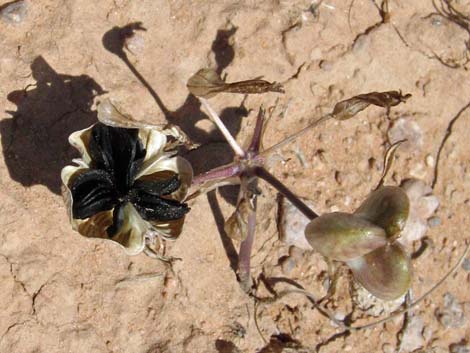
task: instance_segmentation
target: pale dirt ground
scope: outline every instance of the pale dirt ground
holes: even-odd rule
[[[434,192],[442,203],[437,212],[442,224],[427,231],[432,244],[415,262],[414,295],[423,294],[457,259],[469,234],[470,188],[468,131],[470,127],[470,84],[465,44],[470,35],[464,28],[437,14],[431,0],[390,0],[390,21],[384,23],[372,0],[355,0],[348,19],[349,1],[325,0],[313,15],[309,8],[312,1],[221,1],[37,0],[25,3],[27,12],[18,24],[0,18],[0,99],[1,113],[0,210],[0,352],[136,352],[280,352],[282,348],[267,348],[253,322],[253,301],[241,291],[232,268],[237,245],[223,231],[222,222],[233,210],[234,189],[224,189],[193,201],[182,236],[168,248],[171,255],[184,259],[174,265],[174,275],[161,263],[144,256],[128,257],[112,242],[87,240],[71,230],[60,194],[60,169],[76,155],[66,141],[69,134],[96,121],[93,98],[105,91],[136,117],[177,124],[202,147],[188,155],[197,173],[229,161],[233,156],[187,89],[184,82],[201,67],[216,67],[231,81],[263,76],[270,81],[284,81],[294,76],[304,62],[299,74],[285,84],[286,95],[250,96],[242,107],[242,96],[221,95],[211,100],[240,142],[251,135],[256,111],[260,105],[270,106],[280,98],[264,140],[267,147],[331,109],[338,100],[369,91],[401,90],[414,96],[406,103],[392,110],[389,119],[381,108],[371,108],[349,121],[324,124],[284,150],[285,164],[278,163],[272,171],[286,184],[313,203],[317,211],[354,210],[378,181],[389,128],[400,116],[415,122],[423,135],[399,151],[389,185],[410,177],[422,178],[430,186],[435,176],[433,164],[449,123],[453,122],[451,133],[442,150]],[[398,345],[397,334],[402,326],[402,317],[369,330],[344,334],[300,296],[291,296],[258,310],[258,323],[264,337],[283,334],[298,340],[306,352],[393,352]],[[423,352],[446,352],[470,336],[470,274],[461,269],[412,312],[421,324],[411,334],[418,343],[402,350],[421,348]],[[289,251],[277,238],[275,191],[263,184],[254,254],[254,275],[283,276],[277,261]],[[288,277],[320,296],[326,266],[317,254],[306,252]],[[159,96],[160,106],[119,56],[116,27],[139,21],[147,28],[129,43],[128,59]],[[351,310],[346,279],[343,275],[332,309]],[[450,324],[443,325],[437,316],[447,292],[455,296],[455,310],[450,313]],[[453,2],[470,15],[470,5],[457,0]],[[140,274],[162,274],[148,280],[135,280]]]

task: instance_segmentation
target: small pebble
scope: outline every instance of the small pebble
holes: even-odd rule
[[[420,239],[425,235],[427,230],[430,225],[428,220],[433,217],[435,211],[439,205],[439,201],[437,197],[432,194],[432,188],[423,181],[419,179],[408,179],[401,184],[401,186],[408,195],[410,202],[410,209],[409,216],[401,237],[400,241],[403,245],[407,246]],[[433,220],[430,222],[438,222],[438,220]]]
[[[465,271],[470,272],[470,258],[466,258],[466,260],[465,258],[462,264],[462,267]]]
[[[339,171],[335,171],[335,172],[334,176],[336,181],[339,185],[342,185],[343,184],[343,180],[342,173]]]
[[[305,236],[304,232],[305,228],[310,221],[294,206],[287,200],[283,198],[281,207],[282,211],[280,217],[277,222],[279,227],[281,240],[288,245],[293,245],[298,248],[306,250],[312,250],[312,249]],[[309,207],[313,206],[311,202],[304,200]]]
[[[382,345],[382,349],[383,353],[393,353],[394,351],[394,350],[393,346],[389,343],[386,343]]]
[[[429,227],[432,228],[437,227],[441,225],[441,221],[440,217],[436,216],[432,216],[434,217],[429,218],[427,222]]]
[[[358,52],[362,50],[367,48],[367,36],[365,35],[360,35],[355,41],[352,49],[353,49],[354,52]]]
[[[431,349],[430,353],[448,353],[450,352],[446,349],[442,347],[434,346]]]
[[[364,312],[369,316],[378,317],[382,315],[387,315],[398,309],[404,301],[405,295],[395,300],[389,301],[379,299],[375,297],[360,285],[356,283],[353,283],[352,298],[351,298],[355,306],[360,310]]]
[[[7,22],[11,23],[16,24],[20,23],[24,18],[26,16],[27,10],[26,2],[24,1],[17,1],[15,2],[10,4],[3,8],[0,13],[0,18],[1,18]]]
[[[444,296],[444,307],[437,309],[435,314],[439,322],[446,328],[458,328],[463,326],[465,322],[464,312],[462,306],[451,293],[447,292]]]
[[[295,260],[289,256],[287,257],[283,257],[280,261],[282,271],[285,275],[289,275],[295,267],[296,265]]]
[[[434,167],[435,165],[435,160],[433,156],[428,154],[426,157],[425,162],[428,167]]]
[[[333,65],[330,61],[324,60],[322,60],[319,65],[322,70],[327,71],[331,71],[333,69]]]
[[[394,122],[393,125],[388,132],[388,136],[390,143],[394,143],[404,139],[408,140],[400,146],[400,150],[408,152],[413,153],[420,149],[423,143],[423,133],[420,127],[416,121],[412,120],[414,118],[407,116],[399,119]]]
[[[430,341],[432,337],[433,333],[433,329],[431,327],[427,326],[423,329],[422,335],[425,340],[426,341]]]
[[[289,249],[289,256],[296,260],[298,260],[302,259],[303,253],[304,252],[302,249],[298,248],[295,246],[291,246]]]
[[[408,352],[413,352],[421,348],[426,344],[423,337],[424,323],[423,319],[419,316],[415,315],[410,317],[408,326],[403,335],[402,340],[401,346],[403,351]]]
[[[126,38],[125,43],[126,48],[132,53],[135,54],[139,54],[143,52],[145,44],[144,38],[139,34],[134,34],[134,35],[128,38]]]
[[[431,21],[431,24],[436,27],[441,26],[442,24],[442,20],[440,18],[434,17],[433,17]]]

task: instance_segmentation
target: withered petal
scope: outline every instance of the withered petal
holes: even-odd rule
[[[149,221],[155,231],[156,231],[166,239],[173,240],[177,239],[181,233],[184,225],[185,216],[178,219],[166,221]]]
[[[99,212],[110,210],[114,207],[117,202],[117,197],[111,177],[108,173],[102,170],[98,170],[92,169],[77,175],[71,180],[70,189],[72,194],[73,202],[72,210],[73,218],[80,219],[85,219]]]
[[[125,212],[125,206],[126,202],[121,202],[117,205],[116,205],[113,211],[113,221],[112,225],[107,228],[106,231],[109,237],[112,237],[116,235],[121,229],[124,223]]]

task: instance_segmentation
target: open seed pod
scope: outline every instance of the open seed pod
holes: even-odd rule
[[[307,240],[313,248],[329,259],[341,261],[346,261],[360,257],[380,247],[383,247],[387,243],[385,231],[381,228],[364,219],[348,213],[335,212],[326,214],[316,218],[309,223],[305,229],[305,233]]]
[[[200,70],[189,79],[187,83],[187,87],[190,92],[197,97],[201,97],[210,98],[223,91],[226,86],[226,84],[220,77],[215,70],[206,68]]]
[[[69,138],[69,142],[81,153],[81,158],[74,160],[78,166],[66,166],[62,171],[63,192],[72,227],[85,237],[109,239],[123,246],[129,255],[139,254],[145,248],[145,234],[149,231],[155,232],[167,239],[174,239],[181,233],[185,215],[190,210],[184,202],[193,174],[191,165],[184,159],[166,151],[167,139],[165,134],[153,128],[127,129],[108,126],[101,123],[97,123],[88,128],[74,133]]]
[[[402,231],[408,218],[410,207],[409,199],[405,192],[402,188],[394,186],[382,186],[377,190],[373,191],[357,210],[356,210],[354,214],[384,229],[386,233],[387,237],[393,237]]]
[[[258,78],[228,83],[223,80],[215,70],[206,68],[200,70],[196,73],[188,80],[187,85],[188,90],[195,96],[205,98],[210,98],[222,92],[245,94],[260,94],[270,92],[285,93],[282,84],[275,82],[269,82]]]
[[[397,243],[393,243],[379,248],[364,256],[348,261],[347,264],[353,272],[354,278],[372,294],[377,297],[384,300],[393,300],[398,298],[406,293],[410,287],[411,283],[411,264],[409,258],[401,245]]]

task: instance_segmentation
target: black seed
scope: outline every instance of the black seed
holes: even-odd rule
[[[97,123],[92,129],[91,134],[91,138],[89,144],[89,149],[90,155],[94,163],[93,167],[97,169],[103,169],[109,171],[111,174],[114,168],[112,143],[111,130],[107,126],[100,123]]]
[[[181,203],[175,200],[166,199],[146,193],[140,193],[139,196],[133,199],[133,203],[142,218],[148,221],[167,221],[179,219],[189,212],[190,209],[186,203]]]
[[[134,190],[142,191],[148,194],[156,196],[164,195],[168,195],[179,189],[181,183],[177,176],[175,175],[167,180],[161,181],[136,180],[133,187]]]
[[[74,218],[81,219],[87,218],[99,212],[109,210],[113,208],[117,201],[117,196],[113,186],[112,180],[109,174],[102,170],[90,170],[79,175],[73,179],[70,187],[72,195],[73,201],[72,213]]]
[[[126,194],[132,186],[132,185],[145,157],[146,152],[141,141],[138,137],[138,129],[132,129],[116,128],[97,123],[92,129],[91,135],[92,135],[89,146],[90,154],[93,161],[93,167],[97,169],[104,169],[114,177],[114,183],[116,188],[120,194]]]

